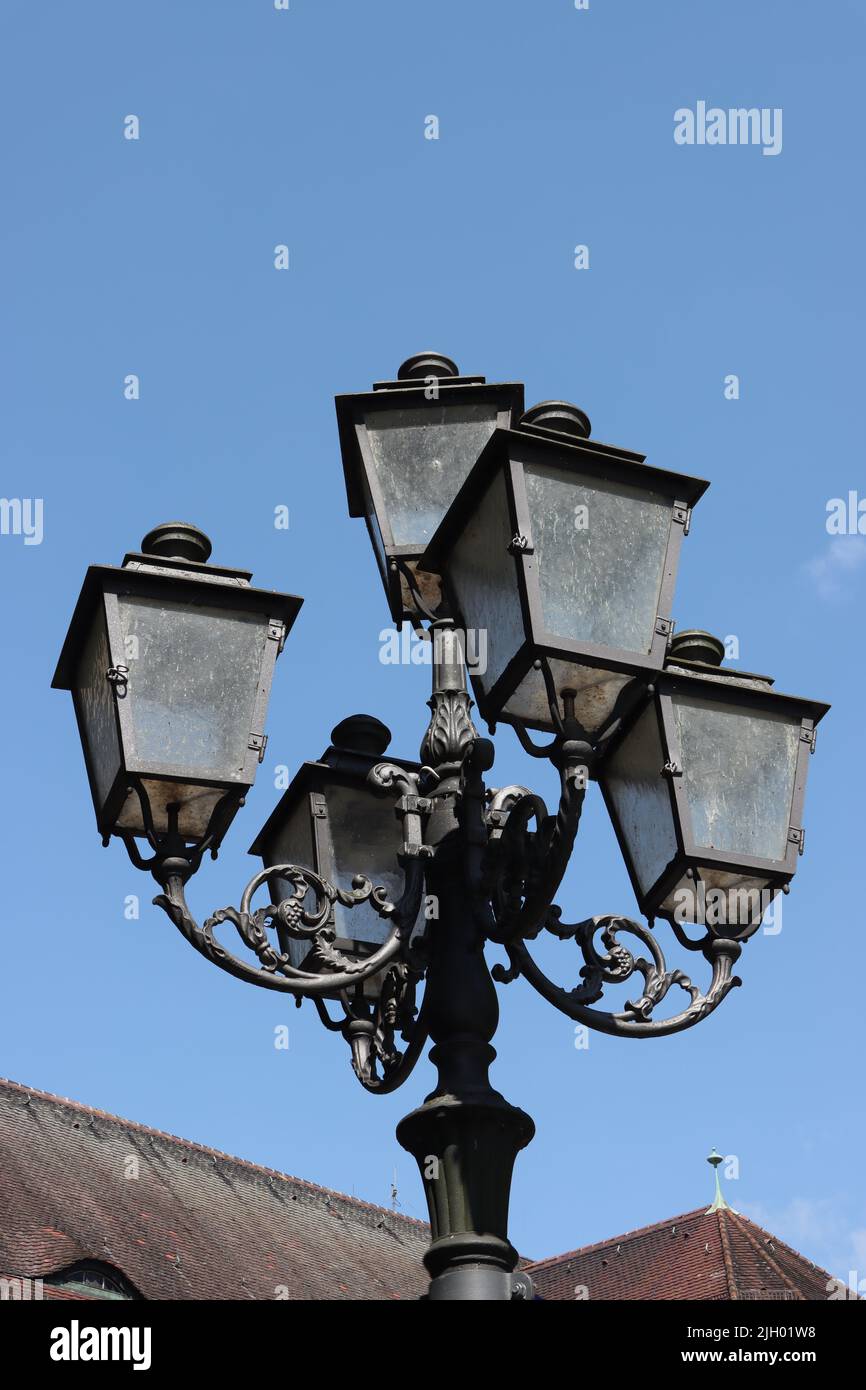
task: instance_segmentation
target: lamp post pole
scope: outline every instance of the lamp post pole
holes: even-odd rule
[[[482,773],[492,764],[492,744],[479,737],[472,723],[460,638],[447,622],[433,626],[433,674],[430,723],[420,754],[435,774],[426,839],[435,852],[426,862],[427,891],[437,910],[426,978],[425,1022],[434,1045],[429,1056],[438,1069],[437,1083],[425,1102],[398,1125],[397,1138],[418,1162],[429,1210],[432,1240],[424,1261],[432,1280],[429,1298],[504,1300],[513,1297],[511,1274],[519,1256],[506,1235],[510,1189],[515,1156],[534,1136],[534,1124],[528,1115],[508,1103],[490,1084],[488,1073],[496,1054],[491,1044],[499,1022],[498,996],[484,957],[485,937],[465,867],[485,844]]]

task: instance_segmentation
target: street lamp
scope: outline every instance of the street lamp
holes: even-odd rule
[[[250,587],[250,572],[207,564],[212,544],[200,530],[184,523],[167,523],[147,533],[140,553],[127,554],[121,567],[91,566],[87,572],[53,680],[53,687],[72,691],[99,828],[106,844],[111,834],[123,838],[133,854],[135,837],[146,837],[155,849],[167,837],[215,850],[253,781],[266,744],[264,722],[276,660],[303,600]]]
[[[804,846],[802,815],[808,759],[815,747],[816,727],[829,706],[773,692],[768,677],[741,674],[721,667],[724,645],[703,632],[683,632],[673,635],[664,672],[659,675],[646,705],[610,750],[599,771],[599,779],[642,913],[682,924],[758,926],[773,896],[789,884]]]
[[[304,763],[253,844],[250,853],[261,857],[266,870],[276,865],[311,865],[318,877],[335,885],[341,893],[333,904],[334,948],[346,959],[367,960],[388,938],[387,919],[372,896],[373,880],[385,905],[399,896],[404,876],[400,863],[405,828],[392,791],[395,776],[417,777],[420,764],[393,758],[387,765],[389,772],[376,780],[392,735],[385,725],[371,716],[357,715],[345,719],[332,731],[331,742],[319,761]],[[327,970],[328,959],[316,954],[318,946],[308,931],[293,937],[279,919],[276,932],[292,964],[307,970]],[[310,887],[303,878],[291,880],[276,872],[267,877],[273,902],[303,901]],[[381,987],[383,977],[374,975],[364,980],[364,995],[374,998]],[[365,865],[366,875],[358,875],[358,865]]]
[[[497,429],[447,512],[420,563],[420,571],[440,573],[453,608],[467,629],[486,633],[486,663],[471,673],[480,713],[491,725],[500,719],[527,727],[556,732],[565,704],[587,736],[598,737],[632,689],[635,678],[662,667],[672,626],[670,613],[680,546],[689,526],[691,509],[707,488],[707,482],[645,465],[643,455],[590,440],[590,422],[582,411],[563,402],[544,402],[525,414],[516,429]]]
[[[455,370],[449,360],[426,353],[377,394],[338,402],[351,512],[365,511],[395,621],[408,613],[432,644],[431,714],[417,762],[388,757],[389,731],[371,715],[343,720],[319,761],[305,763],[252,846],[264,863],[232,906],[197,924],[184,890],[207,848],[215,849],[255,770],[273,661],[301,601],[248,588],[248,574],[207,566],[208,543],[194,527],[159,527],[121,570],[90,570],[54,682],[72,690],[101,832],[120,835],[138,868],[148,868],[162,889],[156,900],[197,952],[236,978],[313,1002],[324,1025],[347,1040],[356,1077],[371,1093],[391,1092],[407,1079],[430,1037],[438,1078],[431,1094],[397,1126],[398,1140],[418,1161],[430,1213],[430,1299],[505,1299],[530,1296],[506,1230],[512,1168],[535,1126],[489,1085],[500,984],[522,977],[567,1017],[621,1038],[682,1032],[711,1014],[739,981],[732,970],[772,894],[790,885],[803,845],[802,809],[809,752],[826,705],[775,694],[766,678],[734,674],[721,667],[722,645],[702,632],[672,633],[670,609],[678,546],[705,483],[644,465],[642,456],[589,441],[589,421],[574,407],[548,401],[508,429],[520,387],[485,387],[489,398],[457,394],[482,387],[475,379],[441,387],[446,407],[471,400],[485,409],[430,413],[414,380]],[[599,778],[646,924],[610,914],[565,924],[554,899],[569,862],[590,775]],[[493,667],[472,673],[483,714],[511,722],[526,752],[552,762],[561,786],[556,815],[526,786],[486,787],[495,749],[474,727],[466,681],[466,626],[486,626]],[[561,987],[542,971],[527,945],[543,932],[579,948],[579,984]],[[711,967],[705,990],[665,962],[653,918],[668,918],[677,941]],[[709,889],[758,895],[745,913],[708,911]],[[616,1012],[595,1008],[607,989],[638,977],[638,992]],[[509,964],[486,967],[485,942],[503,946]],[[217,933],[231,924],[242,947],[232,950]],[[675,987],[687,996],[679,1011],[665,1002]],[[545,746],[534,743],[529,728],[553,732]],[[145,861],[135,843],[144,834],[154,853]],[[255,908],[253,897],[267,885],[271,901]],[[644,954],[634,955],[620,938],[635,937]]]
[[[489,384],[483,376],[462,377],[455,362],[439,353],[419,353],[404,361],[394,381],[376,382],[371,392],[336,397],[337,418],[350,516],[364,516],[393,619],[399,625],[406,618],[424,616],[441,601],[437,576],[416,574],[417,562],[476,458],[497,426],[508,427],[523,409],[523,388],[519,383]]]

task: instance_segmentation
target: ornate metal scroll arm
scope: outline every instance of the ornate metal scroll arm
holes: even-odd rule
[[[415,1004],[415,991],[421,977],[404,962],[396,962],[384,972],[379,997],[373,1001],[365,999],[361,988],[341,992],[340,1000],[344,1014],[344,1019],[332,1019],[323,1000],[317,998],[314,1002],[321,1020],[329,1030],[341,1032],[351,1049],[353,1071],[364,1089],[374,1094],[387,1094],[397,1089],[410,1076],[428,1038],[423,1001],[419,1013]],[[407,1045],[402,1053],[396,1045],[395,1036],[398,1031]]]
[[[569,737],[556,739],[556,752],[550,756],[559,769],[561,790],[556,816],[549,816],[542,798],[519,787],[493,793],[487,819],[491,832],[486,863],[487,887],[492,904],[492,921],[487,933],[491,940],[504,944],[537,935],[543,926],[570,860],[586,793],[593,751],[587,742]],[[536,831],[528,829],[534,820]]]
[[[711,983],[704,994],[681,969],[669,970],[655,935],[648,927],[618,915],[594,917],[572,925],[559,923],[559,909],[554,909],[545,925],[559,939],[576,941],[585,962],[580,971],[583,983],[568,991],[552,982],[539,967],[523,942],[507,943],[510,969],[497,964],[493,970],[494,978],[505,984],[522,974],[545,999],[569,1017],[596,1030],[622,1037],[664,1036],[690,1028],[713,1012],[732,989],[742,983],[731,971],[741,952],[740,941],[708,933],[701,943],[691,943],[694,949],[699,948],[712,967]],[[643,977],[643,993],[615,1014],[590,1007],[602,997],[604,984],[621,984],[637,973]],[[690,1004],[671,1018],[655,1019],[652,1014],[674,985],[688,993]],[[650,958],[636,957],[617,939],[623,931],[635,936],[647,948]],[[599,932],[605,952],[598,951],[594,939]]]
[[[151,870],[165,891],[154,899],[198,952],[231,975],[258,986],[297,995],[322,996],[353,988],[405,955],[411,930],[420,910],[423,887],[423,870],[417,858],[404,861],[405,889],[397,904],[388,900],[386,888],[376,887],[364,875],[355,876],[351,892],[338,888],[305,866],[275,865],[258,872],[247,884],[238,907],[218,910],[199,927],[186,903],[184,885],[191,872],[187,860],[167,859]],[[337,901],[348,909],[368,901],[378,914],[393,924],[385,942],[366,959],[350,959],[337,949],[331,911]],[[292,965],[287,952],[277,950],[266,933],[269,926],[278,927],[285,936],[308,943],[313,957],[325,968],[320,972],[304,971]],[[292,884],[292,893],[278,904],[251,910],[253,893],[272,875]],[[215,927],[230,921],[247,947],[259,958],[258,968],[229,951],[215,936]],[[312,891],[314,905],[307,907],[307,898]]]

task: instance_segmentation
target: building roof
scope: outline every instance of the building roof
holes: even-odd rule
[[[344,1300],[415,1299],[425,1290],[428,1280],[420,1260],[430,1236],[423,1222],[83,1105],[0,1079],[0,1268],[6,1278],[45,1279],[85,1261],[111,1267],[145,1299],[263,1299]]]
[[[540,1298],[548,1300],[714,1300],[827,1300],[833,1277],[741,1214],[725,1206],[714,1210],[698,1210],[527,1266]]]
[[[430,1237],[426,1223],[72,1101],[0,1079],[0,1280],[45,1281],[38,1295],[24,1282],[18,1297],[89,1298],[137,1295],[146,1299],[367,1300],[419,1298],[428,1285],[421,1259]],[[831,1276],[760,1227],[725,1206],[699,1210],[540,1262],[521,1261],[542,1300],[826,1300]],[[49,1280],[67,1275],[64,1287],[50,1288]]]

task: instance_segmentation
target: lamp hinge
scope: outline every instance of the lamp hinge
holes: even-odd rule
[[[513,555],[520,553],[529,555],[534,554],[534,547],[528,537],[522,533],[517,533],[512,538],[507,547],[509,553]]]
[[[805,840],[805,830],[802,828],[792,827],[789,828],[788,837],[788,841],[798,846],[798,854],[802,856],[804,852]]]
[[[683,776],[683,769],[681,765],[673,759],[665,763],[661,769],[661,775],[670,778]]]
[[[809,744],[811,754],[815,752],[817,734],[817,727],[810,728],[803,726],[800,732],[800,740]]]
[[[669,636],[673,630],[673,620],[660,617],[657,617],[655,625],[655,632],[660,635]]]
[[[268,623],[268,639],[278,642],[278,652],[282,651],[286,634],[285,624],[280,620],[275,620],[271,619]]]
[[[248,749],[258,751],[259,756],[258,760],[260,764],[263,760],[267,743],[267,735],[251,733],[248,740]]]
[[[692,511],[691,507],[684,504],[675,504],[673,510],[673,521],[683,526],[683,536],[689,535]]]

